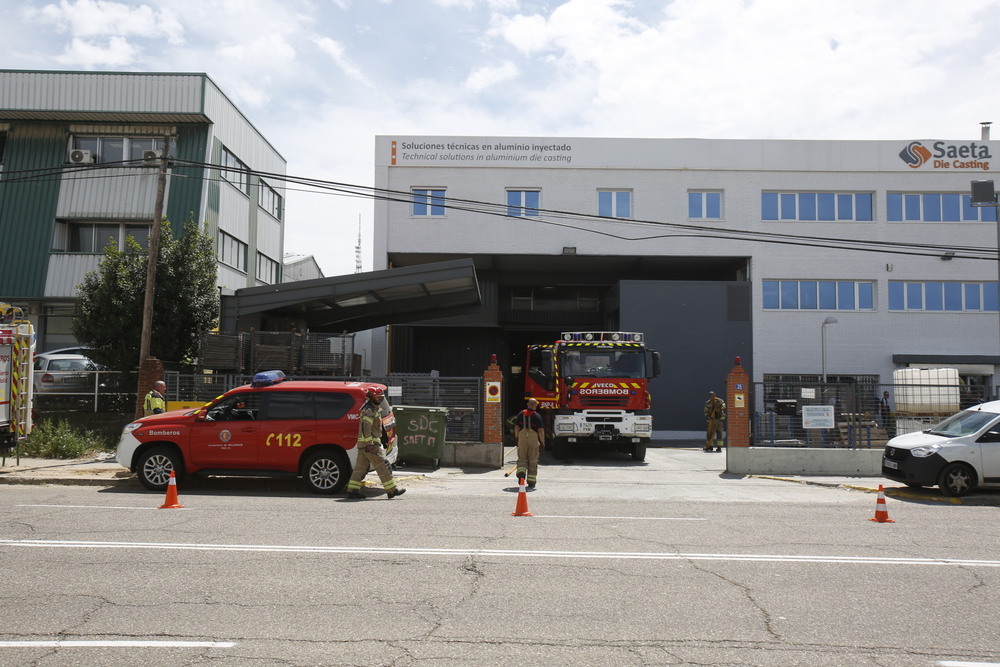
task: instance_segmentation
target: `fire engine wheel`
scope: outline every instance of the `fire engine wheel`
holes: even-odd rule
[[[154,447],[143,453],[138,460],[136,468],[140,483],[146,488],[153,491],[165,491],[168,485],[171,471],[175,472],[175,477],[179,480],[182,475],[182,469],[180,455],[174,450],[167,447]]]
[[[332,451],[322,451],[312,455],[306,460],[302,470],[302,476],[309,490],[314,493],[327,495],[336,493],[344,487],[349,479],[350,471],[346,456],[340,455]]]
[[[647,443],[644,439],[639,442],[634,444],[631,452],[631,456],[634,461],[644,461],[646,456]]]
[[[552,442],[552,453],[554,458],[560,460],[566,459],[568,454],[568,446],[564,438],[554,438]]]

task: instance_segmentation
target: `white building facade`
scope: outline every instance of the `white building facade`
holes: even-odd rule
[[[522,343],[564,328],[645,326],[647,337],[664,357],[663,395],[686,406],[666,414],[667,428],[690,428],[707,390],[718,387],[738,355],[754,381],[830,377],[876,385],[891,383],[894,369],[906,367],[957,367],[965,383],[991,392],[1000,377],[1000,316],[997,305],[997,209],[970,205],[971,180],[991,179],[1000,143],[987,140],[820,141],[404,136],[376,137],[375,185],[385,195],[375,205],[375,269],[460,257],[474,257],[483,287],[483,307],[477,316],[393,328],[385,337],[389,370],[421,370],[426,357],[441,367],[457,346],[450,340],[438,351],[433,341],[459,328],[463,340],[483,340],[485,347],[472,346],[475,356],[497,347],[511,376],[517,378]]]

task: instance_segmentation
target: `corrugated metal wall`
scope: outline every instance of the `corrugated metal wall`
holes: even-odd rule
[[[58,124],[20,122],[11,124],[5,153],[3,178],[0,182],[0,297],[9,299],[35,297],[44,293],[47,263],[60,184],[59,176],[31,174],[31,170],[51,168],[64,162],[67,146],[65,127]]]

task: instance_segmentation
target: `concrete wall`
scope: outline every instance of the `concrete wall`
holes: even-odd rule
[[[880,476],[883,448],[861,449],[759,447],[730,447],[726,449],[727,455],[727,472],[737,474],[782,475],[849,476]]]

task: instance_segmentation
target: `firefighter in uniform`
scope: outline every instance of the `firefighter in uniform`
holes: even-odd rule
[[[380,406],[385,397],[382,388],[369,389],[366,395],[367,399],[360,412],[360,419],[357,443],[357,460],[348,487],[348,498],[364,499],[362,491],[364,478],[372,468],[377,472],[389,499],[404,494],[406,489],[398,488],[386,461],[386,453],[382,443],[383,427]]]
[[[704,407],[704,414],[707,421],[707,427],[706,440],[703,451],[712,452],[714,447],[714,452],[721,452],[720,444],[723,438],[722,430],[724,422],[726,418],[726,404],[722,399],[717,397],[714,391],[709,391],[709,398]],[[719,445],[716,441],[718,437]]]
[[[166,405],[164,393],[166,389],[166,384],[162,381],[156,381],[151,389],[144,398],[144,416],[148,416],[154,414],[159,414],[166,411]]]
[[[519,482],[526,479],[527,486],[532,488],[536,486],[539,454],[544,438],[544,425],[540,414],[536,410],[538,402],[534,399],[528,399],[527,408],[523,410],[515,417],[514,428],[518,454],[517,465],[517,475]]]

